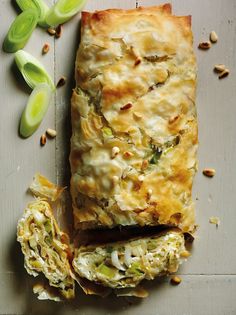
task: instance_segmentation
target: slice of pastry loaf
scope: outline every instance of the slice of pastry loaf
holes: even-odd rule
[[[134,288],[144,279],[151,280],[158,276],[165,275],[171,273],[176,272],[182,260],[181,255],[186,252],[184,236],[180,231],[172,229],[153,236],[140,238],[132,240],[112,243],[91,245],[87,246],[81,246],[76,252],[73,262],[73,266],[76,272],[82,277],[99,284],[113,288]]]

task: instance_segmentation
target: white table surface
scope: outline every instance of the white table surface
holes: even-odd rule
[[[193,197],[196,201],[198,229],[191,258],[178,271],[184,281],[177,287],[170,286],[168,279],[148,283],[144,286],[150,289],[150,296],[142,301],[111,297],[104,299],[97,297],[86,296],[77,287],[77,299],[71,303],[59,303],[38,301],[32,293],[32,278],[27,275],[23,267],[23,258],[16,240],[16,225],[27,202],[32,198],[27,192],[27,188],[35,172],[39,171],[51,179],[62,184],[68,184],[69,170],[68,160],[70,129],[70,97],[73,81],[75,55],[79,40],[79,15],[63,27],[63,36],[59,39],[55,39],[39,28],[35,31],[25,49],[41,60],[54,78],[56,83],[62,74],[69,78],[67,85],[57,90],[54,100],[41,126],[33,136],[23,141],[18,135],[18,123],[30,91],[19,75],[13,61],[13,55],[0,52],[0,213],[0,314],[20,314],[95,315],[121,314],[135,315],[236,315],[236,137],[236,0],[172,0],[173,12],[178,15],[192,15],[194,38],[194,45],[198,62],[198,81],[197,104],[199,127],[199,172],[195,179]],[[115,7],[124,8],[133,8],[137,5],[155,5],[161,2],[157,0],[89,0],[85,9],[91,10]],[[2,42],[10,24],[17,14],[12,1],[0,0],[0,38]],[[219,41],[208,51],[201,51],[197,49],[198,42],[208,39],[210,30],[215,30],[219,36]],[[58,129],[58,137],[48,142],[42,149],[39,144],[40,135],[49,127]],[[219,81],[212,69],[215,63],[224,63],[230,68],[230,74],[228,78]],[[212,179],[205,178],[200,171],[205,167],[212,167],[216,169],[216,176]],[[209,223],[209,216],[219,216],[221,223],[218,229]],[[47,55],[41,56],[41,48],[46,41],[52,47]]]

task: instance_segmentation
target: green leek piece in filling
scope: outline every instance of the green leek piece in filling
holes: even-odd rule
[[[52,231],[52,226],[50,220],[47,220],[44,224],[46,232],[49,233]]]
[[[116,273],[117,275],[117,270],[115,268],[106,266],[105,264],[101,264],[97,269],[97,273],[98,272],[102,274],[106,277],[110,279],[115,277]]]
[[[36,26],[38,21],[38,13],[37,11],[32,9],[27,9],[29,10],[24,11],[19,15],[17,17],[12,23],[3,43],[3,49],[5,52],[12,53],[17,51],[21,49],[25,46]]]
[[[16,2],[19,7],[22,11],[25,11],[29,9],[33,9],[37,11],[38,17],[38,25],[42,27],[46,27],[48,26],[46,22],[45,21],[45,16],[49,9],[45,2],[42,0],[16,0]]]
[[[53,91],[55,90],[55,86],[50,76],[42,64],[34,57],[30,54],[24,51],[24,50],[20,50],[15,53],[15,61],[26,82],[32,89],[36,87],[38,84],[42,83],[46,83],[50,86]]]
[[[112,129],[108,127],[103,127],[102,129],[103,137],[106,138],[112,137],[113,135]]]
[[[64,23],[71,19],[74,15],[81,11],[85,4],[87,0],[58,0],[49,10],[46,16],[46,23],[51,26],[56,26],[60,24]]]
[[[49,106],[52,93],[51,89],[47,84],[43,83],[38,85],[37,86],[33,91],[30,96],[27,104],[25,108],[21,117],[20,126],[20,132],[21,136],[25,138],[30,136],[36,131],[45,115]]]
[[[136,276],[142,276],[144,273],[142,264],[139,262],[136,262],[132,263],[128,270],[128,273],[132,274]]]
[[[150,161],[150,164],[157,164],[161,156],[162,152],[163,151],[159,151],[158,148],[153,155]]]

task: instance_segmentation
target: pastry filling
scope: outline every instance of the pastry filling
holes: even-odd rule
[[[17,239],[20,243],[25,257],[25,267],[30,275],[36,276],[40,273],[43,273],[49,281],[50,285],[59,289],[60,293],[66,298],[70,298],[74,297],[74,281],[71,275],[70,266],[68,260],[68,245],[62,242],[63,238],[67,235],[60,231],[54,219],[50,205],[46,201],[40,200],[36,200],[28,205],[26,209],[23,217],[18,224]]]
[[[182,234],[175,231],[171,231],[164,235],[140,239],[130,241],[130,242],[111,243],[104,246],[89,246],[79,248],[73,261],[73,266],[75,270],[80,276],[112,288],[118,288],[135,287],[141,280],[146,279],[150,280],[159,275],[174,272],[177,270],[180,263],[181,252],[185,251],[184,238]]]

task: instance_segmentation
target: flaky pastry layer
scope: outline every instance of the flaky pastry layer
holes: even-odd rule
[[[191,195],[193,177],[197,169],[196,154],[198,140],[195,101],[196,73],[196,63],[192,45],[191,16],[176,17],[171,15],[171,5],[169,5],[131,10],[106,10],[93,13],[83,12],[81,40],[76,61],[76,85],[72,97],[72,131],[70,160],[72,173],[71,184],[75,224],[76,228],[112,227],[118,225],[154,225],[165,224],[177,226],[184,231],[193,231],[195,223],[194,208]]]

